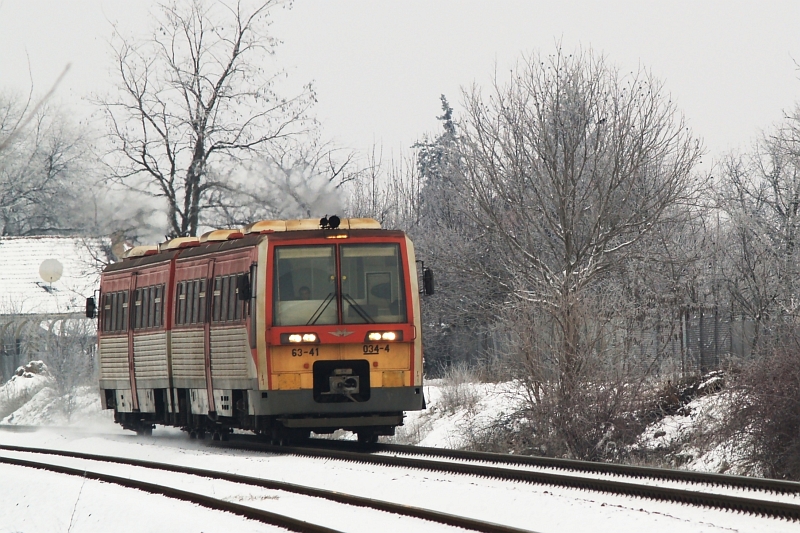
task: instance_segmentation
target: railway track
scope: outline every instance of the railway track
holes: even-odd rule
[[[800,483],[748,477],[548,458],[450,450],[388,444],[364,445],[343,441],[315,440],[304,442],[302,446],[272,446],[254,436],[234,435],[229,442],[208,441],[209,446],[275,454],[286,454],[392,467],[401,467],[446,473],[469,475],[536,484],[572,488],[686,504],[792,520],[800,520]],[[259,479],[257,483],[273,483],[270,488],[309,495],[410,516],[405,511],[414,512],[416,517],[479,531],[522,531],[484,522],[465,524],[467,519],[443,513],[352,496],[355,500],[344,501],[345,495],[294,485],[284,484],[283,488],[268,480]],[[693,486],[688,488],[654,484],[657,480]],[[720,487],[728,487],[739,494],[719,494]],[[214,474],[206,471],[186,468],[206,477]],[[32,451],[18,447],[0,446],[0,449]],[[146,462],[112,458],[130,464]],[[776,495],[783,495],[786,501],[773,501]],[[87,454],[69,454],[75,457],[91,457]],[[170,465],[176,471],[184,468]]]
[[[800,483],[746,477],[568,460],[517,456],[381,444],[366,448],[336,441],[321,441],[305,446],[275,446],[249,439],[236,439],[226,442],[209,442],[210,446],[347,461],[365,464],[428,470],[442,473],[459,474],[587,490],[742,512],[769,517],[800,520],[800,499],[795,503],[767,499],[773,494],[800,495]],[[703,486],[694,490],[648,483],[637,483],[610,479],[611,476],[634,478],[646,481],[663,480]],[[710,492],[717,487],[729,487],[743,491],[757,492],[760,498]],[[570,472],[562,473],[530,469],[529,467],[545,468]],[[591,476],[575,475],[576,471],[595,474]]]
[[[55,464],[38,461],[32,461],[8,457],[0,457],[0,464],[5,464],[42,470],[100,481],[120,486],[143,491],[193,503],[214,510],[228,512],[267,524],[285,528],[300,533],[342,533],[341,531],[296,519],[288,516],[207,496],[199,493],[181,490],[143,481],[77,468],[73,468]]]
[[[532,531],[411,506],[278,481],[190,467],[110,456],[30,447],[0,445],[0,450],[9,452],[28,453],[118,464],[209,478],[329,500],[337,503],[376,510],[486,533],[534,533]],[[214,509],[231,512],[242,516],[302,533],[338,532],[332,529],[278,514],[193,493],[142,481],[77,468],[73,468],[37,461],[31,461],[12,457],[0,456],[0,463],[42,469],[64,474],[80,476],[188,501]]]
[[[321,439],[308,442],[311,447],[327,449],[331,448],[345,451],[360,452],[367,450],[373,453],[440,458],[445,460],[496,464],[512,467],[531,467],[573,472],[581,472],[631,478],[652,479],[717,486],[724,486],[751,491],[800,495],[800,483],[781,480],[661,468],[636,466],[565,459],[481,452],[391,444],[376,444],[366,448],[362,445],[349,441],[327,441]]]

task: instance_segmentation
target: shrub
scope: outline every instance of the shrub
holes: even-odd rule
[[[733,402],[725,434],[719,436],[741,443],[748,472],[780,479],[800,480],[800,336],[797,331],[783,337],[769,353],[746,366],[739,377],[733,396]]]
[[[478,381],[474,371],[465,363],[458,363],[447,368],[445,371],[441,386],[441,397],[438,405],[443,412],[447,414],[455,414],[458,410],[474,411],[480,398],[479,394],[472,385],[474,383]]]

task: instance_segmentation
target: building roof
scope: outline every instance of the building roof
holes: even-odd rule
[[[14,315],[82,313],[85,307],[85,301],[99,286],[100,272],[108,261],[107,252],[111,245],[103,239],[75,237],[37,236],[33,237],[0,237],[0,315]],[[45,281],[40,274],[40,268],[45,261],[54,259],[59,263],[47,262],[52,266],[61,265],[61,277],[51,282]]]

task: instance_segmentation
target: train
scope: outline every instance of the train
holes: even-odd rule
[[[408,411],[424,409],[420,295],[434,293],[433,272],[423,266],[418,270],[413,243],[403,231],[383,229],[375,219],[327,217],[320,219],[264,220],[236,229],[213,230],[199,237],[179,237],[157,245],[135,246],[102,271],[99,292],[86,300],[86,316],[97,318],[100,397],[104,409],[113,409],[115,422],[141,435],[150,435],[156,425],[179,427],[195,438],[226,439],[235,429],[253,432],[281,444],[342,430],[354,432],[360,442],[375,442],[381,435],[393,435]]]

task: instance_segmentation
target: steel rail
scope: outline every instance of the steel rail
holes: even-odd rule
[[[20,433],[29,432],[33,432],[38,431],[43,428],[39,426],[21,425],[7,424],[0,424],[0,430],[12,432],[22,432]]]
[[[661,487],[603,479],[517,469],[500,468],[478,464],[436,461],[396,456],[381,455],[317,448],[278,446],[259,443],[229,442],[211,442],[211,446],[272,453],[332,459],[359,463],[428,470],[446,473],[470,475],[504,480],[573,488],[701,506],[795,520],[800,520],[800,505],[794,504],[666,487]]]
[[[43,470],[101,481],[189,502],[214,510],[225,511],[264,523],[281,527],[300,533],[343,533],[341,531],[271,512],[214,498],[200,494],[162,486],[156,484],[80,469],[45,463],[0,456],[0,463]]]
[[[229,481],[274,490],[279,490],[307,496],[320,498],[339,503],[388,512],[485,533],[535,533],[531,531],[495,523],[478,520],[427,509],[399,504],[306,486],[272,480],[184,466],[111,456],[37,448],[5,445],[0,445],[0,450],[51,455],[65,457],[106,462],[179,473]]]
[[[380,451],[414,455],[419,455],[514,465],[533,466],[574,471],[580,471],[632,477],[721,485],[749,490],[757,490],[791,494],[800,494],[800,483],[782,480],[662,468],[637,466],[565,459],[455,450],[388,444],[377,444],[375,451]]]
[[[443,458],[457,460],[487,462],[497,464],[528,466],[583,472],[589,472],[626,477],[656,479],[727,486],[746,490],[765,491],[789,494],[800,494],[800,483],[791,481],[713,473],[661,468],[532,456],[469,451],[395,444],[377,444],[365,445],[352,442],[322,439],[310,439],[301,446],[328,449],[332,448],[358,452],[382,452]],[[0,430],[15,432],[31,432],[46,428],[38,426],[23,426],[0,424]],[[235,438],[254,437],[250,436],[236,435]],[[45,429],[76,429],[54,427]]]
[[[437,457],[456,460],[484,462],[507,465],[530,466],[578,472],[588,472],[626,477],[656,479],[723,486],[747,490],[764,491],[788,494],[800,494],[800,483],[791,481],[713,473],[661,468],[543,457],[482,452],[393,444],[373,444],[369,445],[357,444],[351,441],[340,441],[320,439],[311,439],[302,443],[303,447],[330,449],[332,448],[355,452],[386,452],[414,456]]]

